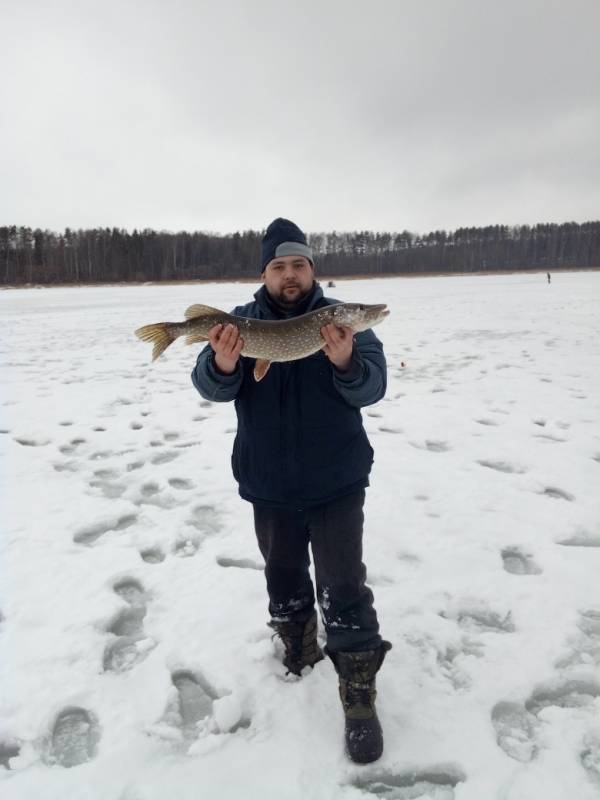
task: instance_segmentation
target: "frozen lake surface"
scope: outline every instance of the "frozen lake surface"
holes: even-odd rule
[[[300,680],[286,678],[267,621],[265,582],[248,504],[238,498],[229,463],[236,422],[232,404],[208,404],[195,392],[189,377],[199,348],[178,341],[153,365],[149,348],[132,334],[141,324],[179,318],[194,301],[227,309],[247,301],[257,286],[238,284],[77,288],[5,291],[0,294],[0,422],[2,527],[0,541],[0,789],[3,800],[213,800],[369,800],[593,800],[600,792],[600,272],[554,274],[551,286],[542,274],[339,281],[330,294],[345,301],[387,302],[392,313],[376,330],[388,356],[389,380],[386,398],[363,413],[376,458],[366,506],[365,558],[383,633],[394,645],[378,677],[378,706],[386,738],[385,756],[370,767],[355,767],[343,755],[343,723],[335,673],[328,659]]]

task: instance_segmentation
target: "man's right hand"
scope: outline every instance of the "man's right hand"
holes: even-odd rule
[[[212,348],[215,354],[214,359],[216,365],[219,371],[225,374],[231,374],[235,371],[244,343],[240,335],[237,327],[231,324],[224,325],[220,324],[215,326],[208,331],[209,341]]]

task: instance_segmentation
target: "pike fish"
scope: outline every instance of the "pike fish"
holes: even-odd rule
[[[340,303],[323,307],[300,316],[283,320],[263,320],[236,316],[205,305],[196,304],[189,307],[185,313],[186,320],[182,322],[164,322],[143,326],[134,332],[140,339],[153,343],[152,361],[156,360],[172,342],[181,336],[186,336],[186,344],[208,341],[208,331],[217,324],[237,326],[244,343],[241,353],[246,357],[255,358],[254,377],[258,382],[264,377],[272,362],[289,362],[307,357],[322,348],[324,341],[320,331],[323,326],[332,323],[336,325],[350,327],[354,333],[367,330],[382,321],[389,313],[385,304],[369,305],[353,303]]]

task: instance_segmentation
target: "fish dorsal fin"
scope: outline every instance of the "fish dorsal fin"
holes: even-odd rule
[[[270,360],[262,359],[257,359],[255,365],[253,373],[256,381],[258,382],[263,379],[268,371],[271,364]]]
[[[190,305],[185,312],[185,319],[192,319],[201,316],[212,316],[221,315],[224,313],[218,309],[206,305],[198,304]]]

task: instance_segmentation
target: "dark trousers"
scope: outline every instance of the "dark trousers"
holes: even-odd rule
[[[382,642],[371,590],[365,585],[366,569],[362,561],[363,510],[365,491],[361,490],[316,507],[300,510],[274,508],[254,504],[255,529],[260,550],[265,560],[265,571],[271,618],[283,621],[306,622],[314,611],[315,595],[309,572],[309,542],[313,553],[318,601],[327,636],[327,647],[331,652],[376,649]]]

